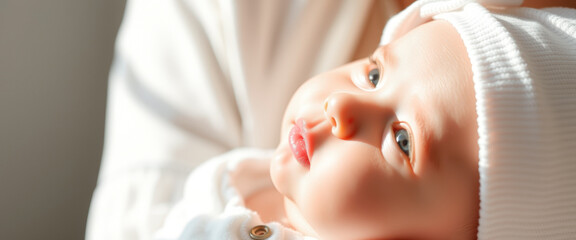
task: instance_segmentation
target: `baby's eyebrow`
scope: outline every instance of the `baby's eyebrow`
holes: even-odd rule
[[[377,48],[369,57],[369,61],[373,63],[378,63],[382,65],[383,66],[390,66],[393,62],[393,58],[390,50],[391,50],[388,44],[384,45],[382,45]]]

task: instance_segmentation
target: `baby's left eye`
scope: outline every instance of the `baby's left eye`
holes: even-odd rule
[[[377,67],[372,69],[371,69],[368,74],[368,79],[374,88],[378,85],[380,77],[380,72],[378,68]]]

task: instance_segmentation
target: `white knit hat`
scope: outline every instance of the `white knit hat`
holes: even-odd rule
[[[516,239],[576,239],[576,9],[554,8],[540,10],[518,7],[523,1],[477,1],[467,0],[445,1],[415,1],[415,3],[389,21],[382,38],[383,45],[401,36],[415,27],[433,19],[444,19],[451,23],[459,33],[466,47],[472,66],[478,116],[480,193],[480,215],[477,239],[487,240]]]

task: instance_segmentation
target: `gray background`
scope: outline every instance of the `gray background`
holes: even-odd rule
[[[122,17],[125,0],[0,0],[0,239],[83,239],[91,195],[96,183],[103,143],[108,71],[112,62],[114,40]]]

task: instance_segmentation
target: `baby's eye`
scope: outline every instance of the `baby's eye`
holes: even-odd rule
[[[395,140],[400,149],[403,151],[406,156],[410,157],[411,155],[411,149],[410,136],[407,130],[405,129],[400,129],[396,131],[395,132]]]
[[[383,82],[380,81],[381,75],[381,68],[376,61],[374,61],[370,58],[368,63],[361,66],[350,72],[351,74],[350,76],[354,84],[359,88],[366,91],[374,91],[378,89]]]
[[[368,79],[374,88],[378,85],[380,77],[380,72],[378,68],[377,67],[372,69],[371,69],[368,74]]]
[[[408,122],[402,121],[396,121],[391,123],[391,125],[386,132],[384,139],[382,143],[382,151],[385,159],[407,166],[413,169],[415,165],[416,161],[414,152],[418,141],[416,141],[410,126]]]

